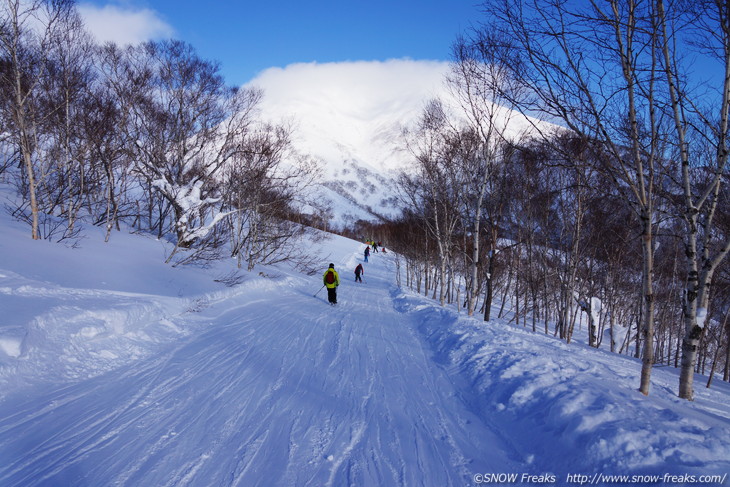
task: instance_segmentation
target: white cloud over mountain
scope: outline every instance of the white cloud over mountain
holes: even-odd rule
[[[159,17],[155,11],[146,8],[138,9],[124,8],[112,5],[107,5],[100,7],[90,4],[79,4],[78,10],[84,20],[87,28],[99,42],[112,42],[122,45],[135,44],[149,40],[172,37],[174,33],[174,29]]]
[[[291,65],[285,68],[270,68],[262,73],[250,83],[264,90],[263,112],[269,117],[294,119],[300,141],[309,152],[326,159],[354,157],[378,169],[392,169],[400,166],[392,149],[402,125],[411,123],[418,116],[428,100],[444,94],[444,77],[449,63],[434,61],[405,60],[365,61],[319,64],[313,63]]]
[[[338,220],[348,222],[359,218],[372,219],[373,214],[395,214],[395,209],[386,200],[393,196],[394,172],[404,166],[409,157],[402,149],[400,134],[402,128],[413,123],[430,99],[447,94],[443,80],[449,66],[446,62],[401,59],[385,61],[362,61],[320,64],[316,63],[296,64],[281,68],[271,68],[264,71],[249,84],[264,89],[262,112],[268,119],[293,121],[295,129],[294,144],[299,151],[313,156],[322,161],[325,171],[325,186],[338,196],[330,195],[331,199],[340,202],[333,205]],[[347,208],[342,208],[342,197],[353,204]]]

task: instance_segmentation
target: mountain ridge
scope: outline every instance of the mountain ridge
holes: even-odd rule
[[[444,79],[449,63],[434,61],[416,61],[403,59],[386,61],[296,64],[283,68],[272,68],[261,73],[250,85],[262,89],[264,93],[261,109],[269,121],[286,120],[294,124],[292,142],[296,151],[313,157],[320,162],[323,175],[317,189],[317,196],[332,212],[332,225],[342,228],[359,220],[376,221],[395,217],[401,212],[393,198],[397,173],[407,167],[410,161],[400,142],[401,131],[418,117],[429,100],[446,94]]]

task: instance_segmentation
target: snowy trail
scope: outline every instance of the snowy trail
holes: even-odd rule
[[[399,311],[394,299],[393,265],[388,256],[375,255],[366,266],[366,284],[354,284],[352,273],[360,249],[334,256],[342,279],[337,308],[330,308],[322,294],[313,299],[320,277],[295,277],[256,288],[205,309],[191,318],[200,323],[199,331],[169,345],[158,354],[82,382],[50,390],[24,400],[16,398],[0,405],[0,485],[109,485],[192,486],[309,485],[313,486],[468,485],[477,472],[518,471],[519,461],[499,435],[467,407],[461,396],[464,392],[435,360],[419,334],[416,319]]]

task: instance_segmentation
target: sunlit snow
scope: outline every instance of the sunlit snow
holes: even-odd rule
[[[727,475],[730,467],[730,386],[716,379],[711,390],[698,386],[694,403],[676,397],[677,372],[670,368],[655,368],[650,397],[638,393],[639,360],[532,332],[500,320],[485,324],[396,286],[394,254],[374,253],[365,265],[365,283],[355,283],[353,269],[362,260],[364,244],[339,237],[300,245],[322,263],[312,276],[293,271],[286,265],[256,268],[239,286],[227,287],[213,280],[234,269],[228,260],[206,270],[165,266],[163,243],[145,236],[115,233],[107,245],[102,230],[91,228],[78,248],[30,240],[28,228],[0,215],[0,455],[0,486],[181,486],[326,486],[475,485],[489,476],[534,475],[563,486],[569,475]],[[334,262],[342,278],[337,307],[330,307],[321,292],[321,275],[329,262]]]

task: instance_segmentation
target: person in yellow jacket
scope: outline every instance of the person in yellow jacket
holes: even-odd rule
[[[337,272],[334,267],[334,263],[330,263],[328,268],[323,275],[323,284],[327,287],[328,295],[328,299],[329,303],[333,306],[337,304],[337,288],[339,285],[339,276]]]

